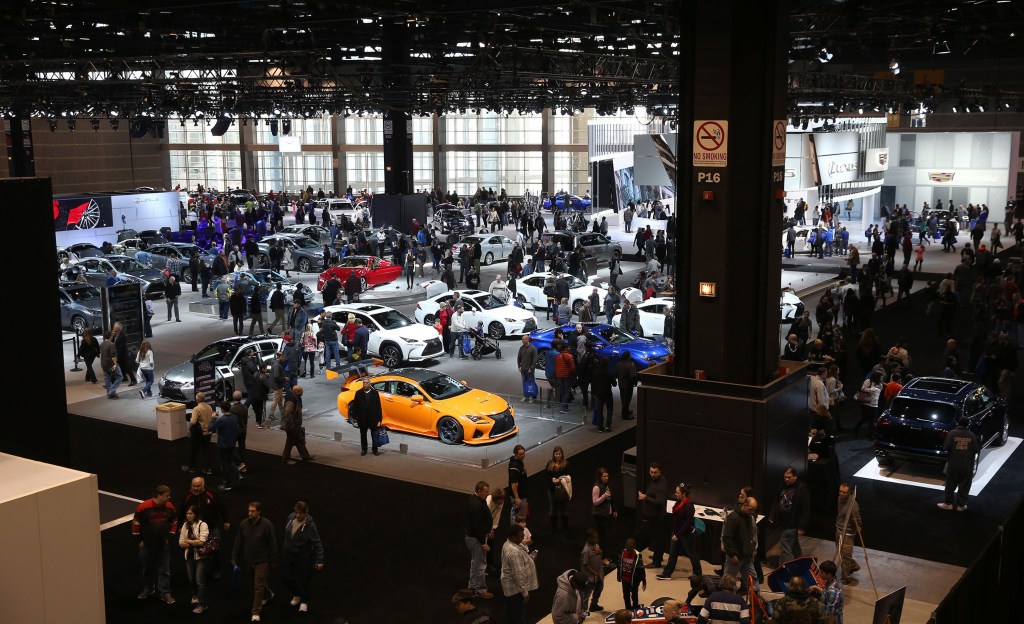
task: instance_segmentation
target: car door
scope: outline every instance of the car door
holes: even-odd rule
[[[547,303],[546,298],[543,294],[543,289],[545,278],[540,276],[530,276],[520,281],[520,287],[517,294],[522,294],[529,302],[535,306],[546,306]]]
[[[994,436],[1001,432],[1002,422],[1002,415],[997,412],[995,399],[989,394],[987,388],[982,387],[975,392],[975,411],[972,416],[972,420],[978,423],[978,428],[981,446],[992,440]]]
[[[103,261],[97,258],[88,258],[79,262],[75,265],[79,267],[84,271],[84,275],[87,281],[92,285],[102,289],[106,284],[106,280],[108,276],[106,271],[102,265]]]
[[[405,430],[404,421],[401,420],[400,413],[398,406],[393,399],[394,395],[393,387],[395,382],[392,380],[381,380],[371,383],[372,387],[379,392],[382,411],[382,424],[386,427],[398,430]]]
[[[355,316],[361,320],[363,325],[369,330],[369,336],[367,350],[369,354],[380,354],[380,346],[383,339],[382,333],[377,323],[367,314],[360,312],[354,312]]]
[[[650,337],[656,334],[662,334],[664,329],[664,311],[667,305],[663,303],[642,303],[637,307],[645,337]]]
[[[483,310],[479,303],[470,297],[463,297],[461,300],[464,306],[464,312],[463,314],[467,325],[471,330],[476,328],[478,321],[486,321],[483,316]]]
[[[393,380],[392,394],[389,398],[392,405],[392,419],[401,421],[403,428],[419,433],[428,433],[434,429],[435,418],[436,412],[424,402],[416,402],[411,399],[414,395],[425,396],[418,388],[410,382],[401,380]]]

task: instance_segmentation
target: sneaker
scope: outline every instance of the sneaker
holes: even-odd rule
[[[308,605],[305,603],[300,603],[298,611],[304,613],[308,611]]]
[[[172,595],[168,594],[162,597],[162,601],[168,605],[174,605],[176,602],[175,598]]]
[[[484,599],[488,599],[493,598],[493,594],[486,590],[478,590],[474,592],[474,598]]]
[[[590,611],[585,610],[581,612],[584,618],[588,618],[590,615]]]
[[[254,622],[260,622],[261,618],[259,614],[255,614],[251,616],[251,621]]]
[[[944,510],[952,510],[953,506],[949,503],[938,503],[937,507]]]
[[[238,467],[238,471],[241,473],[245,473],[247,470],[245,463],[241,463]]]
[[[197,596],[192,596],[191,599],[190,604],[195,605],[196,605],[200,602],[199,601]]]
[[[589,609],[591,612],[600,611],[605,611],[604,607],[598,604],[592,604]]]
[[[140,399],[143,399],[143,401],[146,397],[144,390],[140,389],[139,391]]]
[[[139,593],[138,598],[140,600],[144,600],[146,599],[155,593],[154,590],[144,589]]]
[[[671,580],[671,575],[666,575],[660,574],[656,576],[657,581],[658,580]]]
[[[202,605],[197,605],[192,611],[192,613],[197,614],[203,614],[207,608]]]
[[[956,509],[957,512],[961,512],[966,511],[967,507],[966,505],[959,505],[961,506],[957,506]]]
[[[291,606],[295,606],[301,603],[301,598],[298,596],[294,596],[289,603]]]

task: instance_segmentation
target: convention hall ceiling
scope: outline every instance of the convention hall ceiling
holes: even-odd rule
[[[567,0],[560,2],[463,0],[354,2],[303,0],[194,1],[21,0],[0,19],[0,111],[44,117],[216,116],[223,114],[270,117],[397,110],[418,114],[479,110],[536,111],[546,106],[565,112],[594,108],[600,113],[643,106],[657,114],[672,114],[679,98],[678,68],[681,0]],[[834,107],[858,105],[858,101],[901,106],[917,96],[910,73],[894,74],[888,69],[894,60],[903,65],[949,59],[983,64],[1024,58],[1024,1],[985,0],[864,2],[849,0],[793,0],[790,4],[790,94],[794,107],[800,99]],[[1004,85],[933,85],[935,95],[950,98],[987,90],[1008,101],[1017,96]],[[391,52],[406,47],[407,56]]]

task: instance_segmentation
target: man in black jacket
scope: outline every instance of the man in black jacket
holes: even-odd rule
[[[171,321],[172,308],[176,322],[181,322],[180,319],[178,304],[178,299],[181,295],[181,288],[174,276],[170,276],[164,292],[167,308],[167,322]]]
[[[608,369],[609,362],[607,357],[602,356],[597,361],[592,374],[591,385],[591,393],[593,397],[593,407],[592,420],[601,432],[610,432],[611,428],[613,408],[613,388],[616,384],[616,379]],[[605,413],[602,419],[602,408]]]
[[[111,339],[116,350],[116,361],[124,379],[130,379],[129,387],[137,385],[135,358],[129,356],[126,337],[126,333],[123,328],[120,322],[114,324],[111,333]]]
[[[283,329],[287,328],[285,317],[285,296],[282,289],[282,285],[279,281],[275,286],[275,290],[271,295],[268,308],[274,313],[274,319],[267,329],[267,333],[274,333],[274,329],[279,325]]]
[[[372,385],[369,378],[364,378],[361,390],[357,391],[352,403],[350,417],[355,417],[360,430],[361,442],[361,455],[366,456],[368,447],[367,433],[369,430],[372,443],[372,453],[379,456],[377,440],[378,431],[382,421],[382,410],[379,393]]]
[[[649,467],[650,480],[646,491],[638,492],[638,499],[642,504],[643,517],[647,527],[652,555],[652,561],[645,567],[650,568],[662,568],[662,554],[667,550],[666,545],[668,534],[667,524],[668,514],[666,505],[671,493],[671,488],[658,463],[651,463]]]
[[[477,598],[492,598],[493,594],[487,591],[485,575],[486,569],[486,554],[489,549],[488,538],[493,537],[492,528],[492,518],[486,500],[490,492],[489,484],[483,480],[476,484],[474,494],[468,498],[465,513],[466,524],[465,533],[465,543],[471,555],[470,577],[468,586]]]
[[[973,478],[975,461],[980,449],[979,442],[975,434],[968,429],[969,421],[968,417],[961,417],[956,428],[947,435],[944,444],[944,448],[948,453],[947,463],[948,467],[945,481],[944,496],[944,502],[938,504],[939,509],[949,510],[953,509],[953,497],[956,492],[956,510],[961,512],[966,510],[968,498]]]
[[[802,551],[798,536],[803,534],[809,521],[810,507],[810,495],[806,485],[798,481],[798,475],[793,467],[787,467],[784,473],[784,482],[777,499],[769,515],[769,520],[783,531],[780,538],[780,565],[802,556]]]
[[[200,262],[198,252],[197,250],[193,249],[189,259],[190,279],[192,290],[193,293],[198,291],[197,281],[200,274]]]
[[[629,420],[634,418],[631,413],[630,406],[637,380],[637,368],[628,351],[623,353],[622,357],[616,365],[616,375],[620,392],[621,406],[621,418],[624,420]]]
[[[248,517],[239,523],[231,559],[232,564],[237,567],[243,559],[253,577],[254,595],[252,606],[252,621],[259,622],[263,605],[275,596],[266,584],[271,564],[276,562],[278,555],[277,543],[273,526],[268,519],[261,516],[261,502],[254,501],[248,504]]]
[[[756,519],[757,507],[757,500],[751,497],[746,497],[738,508],[727,515],[722,532],[722,543],[726,558],[723,567],[723,572],[741,580],[741,594],[746,591],[749,577],[757,578],[756,570],[753,562],[756,551],[757,535]]]

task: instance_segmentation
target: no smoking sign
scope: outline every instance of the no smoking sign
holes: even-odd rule
[[[693,132],[693,167],[728,167],[728,120],[695,120]]]

